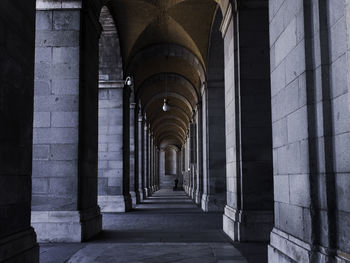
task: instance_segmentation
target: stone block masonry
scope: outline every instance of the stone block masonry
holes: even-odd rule
[[[39,1],[36,19],[34,110],[33,145],[32,214],[32,225],[36,230],[39,242],[79,242],[90,238],[99,232],[102,227],[102,219],[96,198],[91,198],[96,193],[97,176],[97,106],[94,110],[93,104],[97,104],[97,95],[93,95],[99,87],[91,85],[95,75],[97,85],[97,72],[92,72],[93,68],[85,67],[82,72],[81,62],[85,60],[85,54],[81,49],[82,42],[80,28],[82,19],[86,24],[95,18],[81,14],[81,4],[67,7],[55,6],[56,2],[46,3]],[[92,40],[94,35],[99,35],[95,28],[88,28],[85,33],[90,35],[89,43],[91,49],[96,51],[89,54],[89,63],[98,63],[98,42]],[[91,87],[81,87],[85,78]],[[91,153],[87,157],[86,152]],[[89,107],[84,106],[88,103]]]

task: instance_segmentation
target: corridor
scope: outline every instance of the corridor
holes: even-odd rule
[[[262,263],[266,261],[266,244],[240,244],[235,248],[230,242],[229,238],[225,236],[222,230],[222,218],[221,213],[203,213],[183,191],[173,191],[162,188],[129,213],[103,213],[103,232],[94,239],[88,242],[77,244],[40,244],[40,263],[85,262],[99,262],[107,263],[111,262],[130,263],[165,263],[169,262],[186,263],[205,263],[209,262],[228,263],[258,262]]]

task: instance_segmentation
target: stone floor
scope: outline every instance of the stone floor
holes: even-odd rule
[[[113,213],[103,214],[103,232],[93,240],[80,244],[41,244],[40,253],[40,263],[80,262],[85,263],[95,262],[108,263],[171,263],[205,263],[209,262],[226,263],[262,263],[267,262],[266,244],[232,244],[222,231],[222,213],[203,213],[182,191],[176,192],[164,189],[155,193],[132,211],[128,213]]]

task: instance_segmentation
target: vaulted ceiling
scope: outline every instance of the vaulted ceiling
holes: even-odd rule
[[[133,76],[135,85],[135,97],[140,103],[150,125],[156,141],[160,145],[167,141],[171,144],[182,145],[185,140],[189,124],[200,97],[200,88],[205,79],[206,64],[209,45],[209,40],[213,18],[217,9],[217,1],[209,0],[112,0],[110,6],[111,12],[117,25],[124,70],[127,75]],[[169,98],[170,112],[162,112],[163,98]]]

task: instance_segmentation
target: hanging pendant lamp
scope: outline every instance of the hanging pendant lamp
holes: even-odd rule
[[[164,112],[168,112],[170,109],[170,107],[168,103],[167,81],[167,70],[165,73],[165,97],[163,103],[162,109]],[[166,71],[168,68],[168,62],[169,48],[169,44],[167,44],[166,64]],[[168,31],[168,25],[166,20],[165,24],[166,28],[166,39],[169,40]],[[164,14],[164,19],[166,16],[166,14]]]
[[[164,112],[168,112],[170,109],[170,107],[168,103],[168,99],[164,99],[164,102],[162,108]]]

